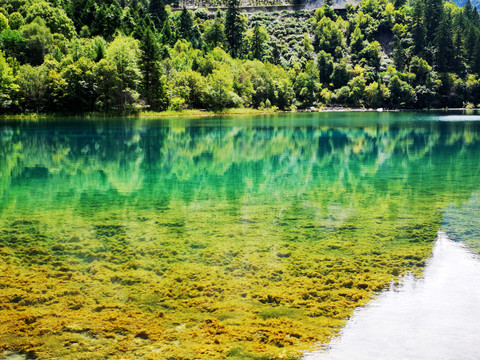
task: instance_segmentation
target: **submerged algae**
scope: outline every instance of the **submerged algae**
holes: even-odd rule
[[[0,235],[0,350],[14,351],[43,359],[80,359],[129,358],[136,359],[293,358],[334,336],[356,307],[361,306],[391,282],[408,271],[420,275],[450,202],[464,203],[479,185],[480,128],[470,124],[440,124],[425,122],[413,128],[409,124],[383,122],[352,125],[350,119],[345,123],[276,127],[267,122],[258,127],[131,127],[100,123],[90,127],[20,128],[4,137],[5,160],[0,160],[2,169]]]
[[[224,358],[239,346],[253,357],[281,358],[300,354],[319,342],[326,342],[344,323],[356,307],[363,304],[399,274],[421,268],[435,237],[438,220],[403,214],[416,230],[413,234],[403,222],[362,222],[361,228],[345,227],[319,236],[317,228],[306,227],[296,233],[311,241],[292,241],[287,236],[297,225],[280,225],[277,234],[262,238],[263,228],[254,226],[247,231],[243,222],[233,225],[229,217],[217,220],[213,230],[192,212],[188,219],[189,227],[179,240],[176,230],[158,224],[173,223],[185,210],[183,205],[171,203],[171,210],[155,216],[147,212],[136,214],[144,218],[140,227],[135,219],[118,221],[122,226],[112,226],[119,214],[105,214],[104,222],[80,218],[74,225],[80,231],[74,236],[67,229],[73,225],[71,219],[63,229],[45,219],[62,219],[61,212],[28,221],[4,223],[1,230],[3,260],[1,281],[0,316],[1,348],[34,353],[39,358],[103,358],[121,353],[136,358]],[[262,224],[273,224],[272,212],[262,207],[249,206],[250,217]],[[204,217],[212,216],[219,208],[203,209]],[[219,243],[213,234],[222,235],[223,241]],[[419,233],[424,240],[417,243]],[[90,225],[93,231],[84,232]],[[15,234],[24,234],[21,239]]]

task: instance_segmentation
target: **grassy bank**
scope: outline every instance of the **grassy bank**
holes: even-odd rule
[[[160,112],[148,111],[143,111],[135,114],[129,113],[103,113],[99,112],[85,113],[37,113],[15,114],[0,115],[0,120],[17,120],[21,121],[28,120],[57,119],[90,119],[101,118],[106,119],[131,118],[150,119],[173,118],[186,118],[224,116],[233,116],[238,115],[242,116],[251,115],[259,115],[288,113],[274,108],[264,109],[242,108],[231,108],[216,112],[198,109],[187,109],[178,111],[170,110]],[[444,112],[453,111],[462,112],[466,115],[472,115],[479,112],[480,108],[449,108],[427,109],[388,109],[382,108],[378,109],[347,107],[319,107],[321,108],[300,109],[289,113],[311,112],[390,112],[427,111]]]
[[[169,110],[160,112],[148,111],[143,111],[135,114],[129,113],[114,112],[104,113],[100,112],[82,113],[37,113],[11,114],[1,115],[0,119],[7,120],[38,120],[50,118],[77,118],[81,119],[102,118],[117,118],[121,117],[136,118],[160,118],[183,117],[203,117],[218,116],[241,115],[252,115],[271,114],[280,112],[274,108],[266,109],[240,108],[231,108],[218,111],[210,111],[198,109],[188,109],[177,111]]]

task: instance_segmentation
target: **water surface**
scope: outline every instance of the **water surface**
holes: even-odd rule
[[[440,229],[460,241],[468,226],[468,244],[474,249],[478,239],[469,201],[480,188],[480,123],[473,112],[466,118],[460,113],[329,113],[274,116],[145,121],[136,119],[48,120],[36,122],[2,122],[0,135],[0,349],[41,359],[102,359],[110,357],[211,359],[300,356],[337,333],[352,312],[405,273],[421,274]]]

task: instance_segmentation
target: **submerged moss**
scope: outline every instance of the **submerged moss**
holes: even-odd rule
[[[53,226],[52,221],[63,217],[60,212],[2,224],[2,234],[23,234],[20,243],[1,248],[5,254],[1,264],[0,327],[0,349],[33,353],[40,359],[59,357],[64,359],[101,358],[122,354],[136,358],[189,358],[194,359],[225,358],[279,358],[294,357],[335,335],[356,307],[364,304],[393,280],[407,271],[421,272],[421,263],[428,257],[439,223],[438,216],[408,216],[408,222],[388,221],[379,224],[365,216],[356,219],[358,226],[321,233],[316,225],[295,232],[306,240],[292,242],[287,235],[297,228],[294,221],[287,225],[273,225],[275,213],[264,206],[248,205],[250,218],[256,218],[255,223],[236,222],[228,215],[216,219],[214,227],[201,221],[229,207],[228,203],[202,209],[202,217],[173,202],[169,211],[156,215],[148,211],[135,213],[145,219],[140,227],[136,217],[119,219],[115,211],[104,213],[102,222],[78,217],[66,219],[63,226]],[[188,227],[179,239],[166,227],[159,231],[158,223],[174,223],[182,214],[188,218]],[[264,237],[265,226],[275,226],[277,230]],[[412,235],[425,240],[411,243]],[[93,231],[83,232],[91,223]],[[32,222],[38,230],[32,232]]]

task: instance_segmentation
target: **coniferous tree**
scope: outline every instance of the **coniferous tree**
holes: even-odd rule
[[[480,76],[480,36],[477,36],[477,38],[474,49],[473,50],[473,60],[471,66],[471,72]]]
[[[221,47],[225,44],[226,40],[225,33],[225,27],[220,18],[216,17],[212,25],[205,28],[204,37],[205,37],[205,41],[210,48]]]
[[[466,17],[470,20],[471,20],[474,18],[475,14],[474,10],[472,6],[472,4],[470,0],[467,0],[466,4],[465,5],[463,10]]]
[[[157,29],[163,28],[162,27],[162,26],[167,16],[167,14],[165,8],[165,4],[164,0],[150,0],[149,7],[149,13]]]
[[[156,38],[152,30],[151,29],[147,29],[140,43],[140,48],[141,52],[140,59],[140,69],[142,73],[142,94],[146,101],[150,106],[152,110],[160,110],[165,109],[165,90],[160,78],[160,70],[159,66],[160,52],[160,48]]]
[[[14,0],[7,0],[6,8],[0,12],[8,20],[8,27],[0,35],[0,47],[12,71],[14,90],[18,85],[22,90],[2,97],[17,104],[14,110],[23,108],[46,111],[72,109],[83,101],[83,110],[133,110],[142,108],[161,109],[170,101],[172,108],[186,106],[201,107],[258,106],[262,103],[278,106],[322,104],[419,107],[446,106],[460,106],[466,102],[478,103],[480,67],[480,18],[474,0],[467,0],[464,8],[436,0],[409,0],[410,7],[397,8],[405,0],[368,0],[355,7],[347,5],[347,19],[340,19],[331,8],[331,0],[314,13],[310,34],[303,24],[286,24],[288,31],[282,31],[283,24],[268,25],[270,15],[260,14],[251,15],[252,27],[246,32],[246,20],[239,10],[239,0],[230,0],[227,15],[220,9],[213,19],[203,10],[195,12],[195,18],[186,8],[170,18],[163,5],[172,0],[52,0],[47,3],[33,1],[35,11],[25,4],[25,20]],[[60,7],[67,11],[76,28],[68,39],[59,38],[54,32],[68,33],[55,23],[54,9]],[[393,49],[382,49],[375,37],[387,31],[392,31],[395,37]],[[205,94],[196,101],[190,96],[195,88],[203,89]],[[192,53],[191,48],[205,50],[191,61],[183,61]],[[259,59],[268,63],[232,60],[233,56]],[[225,48],[232,56],[213,50],[218,46]],[[286,33],[297,33],[286,41],[281,36]],[[187,39],[173,49],[174,44],[181,37]],[[315,35],[315,50],[310,44]],[[43,91],[40,82],[45,82],[47,86]],[[40,90],[29,93],[35,86]],[[268,35],[276,36],[271,42]],[[36,21],[32,14],[40,15]]]
[[[271,62],[276,65],[278,65],[280,62],[280,58],[281,56],[278,45],[276,41],[273,41],[271,45],[272,50],[271,55]]]
[[[338,17],[337,16],[335,13],[335,12],[332,7],[334,3],[334,1],[332,0],[325,0],[322,6],[325,16],[326,16],[334,20]]]
[[[423,0],[417,0],[414,5],[413,10],[412,19],[413,21],[412,36],[414,43],[414,54],[423,56],[426,44],[426,38],[425,15],[425,4]]]
[[[475,6],[473,10],[474,15],[473,16],[476,21],[476,24],[477,26],[480,21],[478,10]]]
[[[450,16],[445,16],[439,24],[436,38],[437,54],[436,52],[435,62],[438,72],[445,73],[453,70],[454,67],[455,51],[453,40],[453,36],[451,26],[451,20]]]
[[[226,11],[225,22],[225,31],[226,37],[229,47],[230,52],[233,57],[238,57],[240,56],[243,44],[243,26],[240,18],[239,5],[240,4],[239,0],[228,0],[228,6]]]
[[[444,14],[443,7],[443,0],[425,0],[425,8],[424,13],[426,36],[426,41],[427,45],[431,45],[435,44],[437,32],[439,26],[443,19]]]
[[[184,6],[179,17],[179,26],[178,28],[179,34],[182,38],[187,39],[191,39],[193,24],[193,19],[191,13]]]
[[[91,27],[91,31],[92,35],[99,35],[105,38],[106,40],[111,41],[115,35],[115,31],[119,28],[122,23],[122,9],[115,3],[113,3],[109,6],[103,4],[99,5],[95,4],[95,8],[94,17]]]
[[[330,83],[330,79],[333,72],[333,66],[334,64],[332,55],[322,50],[322,51],[319,52],[317,59],[317,65],[319,72],[319,76],[320,82],[327,85]]]
[[[352,57],[356,59],[357,59],[360,54],[361,51],[364,47],[364,37],[359,27],[356,27],[351,37],[350,45]]]
[[[254,26],[253,33],[251,41],[251,52],[254,59],[263,60],[265,53],[266,43],[268,40],[268,35],[265,29],[256,22]]]
[[[176,39],[175,38],[175,34],[173,29],[169,18],[167,17],[164,22],[161,34],[161,40],[163,44],[172,45],[173,45]]]
[[[466,70],[465,58],[464,53],[465,53],[463,33],[462,32],[463,29],[457,26],[455,32],[453,35],[453,49],[454,55],[453,60],[452,69],[458,76],[464,77],[466,74],[467,68]]]
[[[191,32],[190,40],[192,44],[193,48],[198,49],[202,49],[205,45],[201,32],[198,26],[196,25],[194,25]]]
[[[475,60],[474,55],[475,57],[474,53],[475,47],[477,43],[477,37],[475,29],[471,26],[469,26],[466,31],[465,40],[465,59],[469,67],[472,68]]]

